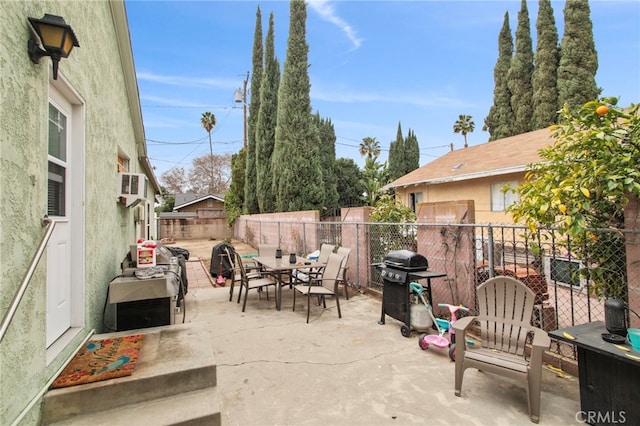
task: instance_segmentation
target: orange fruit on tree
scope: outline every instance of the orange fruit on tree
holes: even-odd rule
[[[598,107],[597,106],[596,113],[599,115],[603,115],[607,113],[609,109],[608,108],[606,105],[602,105]]]

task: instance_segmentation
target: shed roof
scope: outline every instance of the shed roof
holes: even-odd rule
[[[220,195],[210,194],[201,195],[203,194],[176,194],[175,196],[174,211],[205,200],[210,199],[219,201],[224,202],[224,196]]]

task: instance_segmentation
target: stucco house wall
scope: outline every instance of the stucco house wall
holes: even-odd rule
[[[150,183],[145,208],[150,209],[159,186],[148,161],[125,10],[123,1],[88,1],[20,1],[0,2],[0,57],[1,116],[0,125],[0,225],[0,315],[4,316],[44,235],[42,220],[47,212],[48,125],[49,97],[55,88],[72,100],[75,120],[74,138],[83,141],[73,153],[74,162],[83,163],[82,172],[72,176],[75,187],[80,189],[76,197],[79,215],[75,218],[72,241],[81,242],[70,247],[82,287],[74,289],[72,298],[82,305],[73,316],[70,329],[48,348],[46,344],[47,312],[46,306],[47,270],[46,252],[36,269],[35,273],[0,346],[0,424],[10,424],[18,419],[24,424],[39,424],[40,399],[48,384],[66,361],[93,332],[103,332],[102,311],[109,281],[120,272],[120,264],[131,243],[148,232],[136,219],[135,210],[120,203],[117,196],[117,160],[119,155],[129,157],[129,172],[147,174]],[[52,81],[51,59],[45,56],[38,65],[30,61],[26,48],[30,33],[27,17],[42,18],[45,13],[61,16],[72,27],[81,45],[73,50],[69,58],[60,60],[58,80]]]
[[[523,182],[524,172],[520,172],[497,176],[493,176],[467,180],[463,182],[449,182],[436,185],[422,184],[409,188],[399,188],[395,196],[405,205],[410,205],[410,193],[422,192],[423,196],[423,203],[447,202],[461,200],[474,200],[475,205],[476,219],[478,223],[511,224],[513,221],[510,215],[504,211],[491,211],[491,185],[514,181],[519,184]]]

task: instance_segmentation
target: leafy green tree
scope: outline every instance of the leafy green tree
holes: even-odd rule
[[[515,117],[511,105],[511,94],[508,84],[508,74],[511,64],[513,52],[513,40],[509,23],[509,15],[506,11],[504,19],[503,25],[499,34],[498,45],[499,55],[494,70],[494,99],[488,115],[484,120],[484,125],[483,130],[490,133],[490,140],[495,140],[507,137],[513,135],[514,131],[511,126],[515,121]]]
[[[464,139],[464,148],[468,147],[467,138],[467,134],[473,132],[475,127],[475,123],[472,119],[472,116],[466,115],[459,115],[459,117],[456,121],[453,126],[453,132],[457,134],[461,133]]]
[[[536,24],[537,32],[537,45],[534,57],[534,68],[532,78],[533,100],[532,130],[545,128],[557,122],[558,100],[557,75],[559,58],[558,39],[558,34],[550,0],[540,0]]]
[[[416,221],[416,216],[412,209],[400,203],[392,196],[385,194],[378,199],[374,208],[370,215],[370,222],[391,223],[412,223]]]
[[[201,124],[208,134],[209,143],[210,147],[210,158],[213,159],[213,154],[211,133],[216,124],[216,118],[214,114],[210,112],[204,112],[201,117]],[[211,186],[214,187],[214,181],[213,170],[211,167]]]
[[[595,77],[598,66],[597,54],[593,37],[592,24],[590,17],[590,9],[588,1],[567,0],[565,4],[564,13],[564,29],[560,51],[560,60],[558,70],[558,93],[559,109],[566,104],[573,110],[577,110],[585,103],[598,97],[602,91],[596,86]]]
[[[530,32],[530,23],[526,0],[521,0],[521,9],[518,15],[518,25],[516,31],[516,52],[507,75],[509,89],[511,93],[511,107],[514,113],[515,121],[513,124],[513,134],[521,134],[532,130],[532,126],[531,121],[533,100],[532,77],[534,65],[533,60],[532,42]]]
[[[365,166],[363,171],[366,199],[369,206],[374,206],[379,197],[382,195],[382,189],[389,181],[387,163],[382,164],[377,161],[377,157],[369,158],[368,156],[365,160]]]
[[[389,170],[389,177],[391,181],[397,179],[405,174],[405,163],[404,149],[405,141],[403,136],[400,121],[398,124],[396,139],[390,143],[388,160]],[[363,144],[361,144],[360,154],[364,156],[362,149]]]
[[[587,271],[596,284],[594,289],[597,296],[619,296],[625,292],[625,267],[618,262],[620,254],[624,252],[623,238],[617,232],[603,233],[594,233],[587,230],[604,228],[617,229],[623,227],[623,210],[630,196],[640,197],[640,111],[639,105],[633,105],[626,110],[616,107],[618,100],[614,98],[606,98],[587,103],[575,113],[566,105],[561,111],[561,123],[553,127],[554,145],[539,151],[540,161],[528,166],[524,183],[518,187],[519,201],[508,208],[516,221],[523,221],[533,233],[540,227],[556,226],[561,236],[565,235],[573,241],[571,247],[578,251],[577,255],[591,265]],[[616,257],[610,256],[613,251],[617,252]]]
[[[225,194],[225,199],[224,208],[227,214],[227,224],[232,227],[236,219],[242,214],[244,202],[244,189],[245,185],[244,181],[245,177],[245,159],[246,151],[242,149],[236,154],[232,155],[231,162],[231,183],[229,189]]]
[[[337,158],[334,166],[337,184],[338,200],[338,205],[345,207],[361,205],[366,188],[364,184],[364,180],[363,173],[353,159]]]
[[[172,212],[175,205],[175,194],[168,192],[167,188],[161,186],[161,192],[162,204],[154,209],[156,213],[166,212]]]
[[[369,232],[371,243],[373,253],[387,253],[391,250],[408,249],[416,252],[416,228],[414,224],[416,220],[416,216],[412,209],[403,205],[392,196],[388,194],[383,194],[376,202],[374,208],[369,217],[369,221],[373,223]]]
[[[369,137],[365,137],[362,141],[359,146],[359,151],[360,155],[365,156],[369,159],[377,158],[380,154],[380,144],[375,138]]]
[[[320,114],[316,113],[313,117],[313,121],[318,131],[318,136],[320,141],[319,154],[320,166],[322,170],[322,185],[324,189],[324,197],[323,206],[329,208],[337,206],[338,201],[337,182],[334,168],[336,159],[336,152],[335,148],[336,138],[334,127],[330,119],[321,118]]]
[[[289,34],[286,57],[283,69],[283,77],[279,88],[276,136],[272,162],[272,172],[276,202],[276,211],[282,212],[304,210],[313,210],[321,208],[324,198],[322,184],[322,173],[319,160],[319,141],[317,132],[311,120],[310,85],[308,70],[308,45],[306,41],[306,3],[302,0],[291,0]]]
[[[277,122],[278,92],[280,81],[280,65],[275,55],[274,38],[274,16],[271,12],[265,45],[265,62],[260,95],[260,106],[256,129],[256,160],[257,182],[257,197],[260,213],[269,213],[275,211],[275,198],[271,168],[272,156],[275,143],[275,131]]]
[[[257,180],[256,139],[256,128],[260,106],[260,99],[261,83],[263,76],[263,53],[262,36],[263,38],[261,11],[259,5],[256,14],[256,21],[254,35],[252,62],[253,72],[251,80],[251,101],[249,105],[249,110],[247,138],[247,144],[244,197],[244,211],[249,214],[259,213],[259,206],[257,196]],[[247,102],[246,98],[243,102]]]

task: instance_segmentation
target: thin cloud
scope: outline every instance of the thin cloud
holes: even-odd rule
[[[237,80],[225,79],[217,79],[207,78],[161,75],[148,72],[138,72],[137,75],[138,80],[143,81],[148,81],[172,86],[191,87],[197,87],[220,88],[226,89],[230,88],[237,87]]]
[[[336,91],[331,89],[327,90],[319,89],[312,87],[312,91],[311,96],[313,100],[338,103],[371,103],[375,102],[382,103],[391,103],[409,105],[424,107],[437,106],[443,108],[467,108],[473,105],[460,98],[435,93],[423,94],[413,94],[407,95],[399,94],[377,93],[356,92],[345,90]]]
[[[330,1],[331,0],[308,0],[308,5],[323,19],[337,26],[340,30],[344,32],[356,49],[360,47],[362,43],[362,39],[358,37],[353,27],[340,17],[336,15],[334,8]]]

